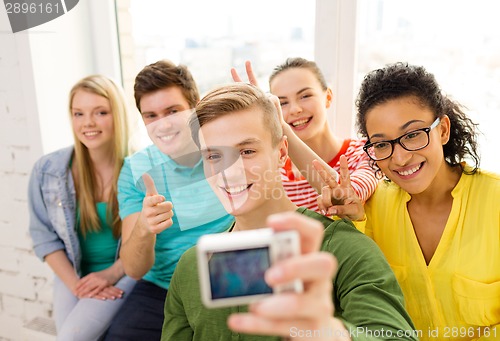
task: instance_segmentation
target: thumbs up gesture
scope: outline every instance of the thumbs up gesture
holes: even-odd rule
[[[173,209],[172,211],[173,206],[171,202],[167,201],[163,195],[159,195],[153,179],[149,174],[145,173],[142,177],[146,188],[146,195],[143,201],[143,207],[139,219],[143,220],[141,226],[145,226],[149,232],[156,234],[160,233],[172,225]]]

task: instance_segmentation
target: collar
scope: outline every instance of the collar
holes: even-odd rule
[[[201,157],[194,167],[183,166],[177,163],[167,155],[163,153],[154,145],[150,145],[127,158],[130,166],[134,182],[135,184],[141,179],[142,175],[154,169],[157,169],[161,167],[165,167],[171,171],[188,175],[195,173],[202,167],[202,162]]]

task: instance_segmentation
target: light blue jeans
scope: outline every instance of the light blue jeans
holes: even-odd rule
[[[57,332],[57,340],[66,341],[87,341],[98,340],[110,325],[113,318],[126,300],[127,294],[131,292],[136,282],[136,281],[126,275],[114,285],[124,291],[124,295],[121,299],[111,300],[101,300],[89,298],[78,299],[57,276],[55,276],[54,283],[54,298],[53,302],[54,316]]]

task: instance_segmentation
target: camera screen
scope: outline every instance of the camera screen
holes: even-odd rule
[[[208,266],[212,299],[216,299],[272,293],[272,289],[267,285],[264,279],[264,273],[270,266],[270,260],[269,247],[263,247],[249,249],[229,251],[215,252],[208,254],[209,258]]]

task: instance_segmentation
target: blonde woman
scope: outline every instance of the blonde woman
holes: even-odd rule
[[[125,275],[121,261],[117,258],[121,231],[121,222],[118,215],[117,190],[117,181],[123,161],[127,153],[128,135],[127,112],[123,92],[112,80],[101,75],[91,75],[77,82],[70,91],[69,109],[74,139],[74,145],[43,156],[34,166],[30,179],[29,192],[30,233],[33,241],[35,253],[42,261],[46,261],[55,274],[54,287],[54,316],[59,340],[97,340],[105,331],[116,313],[123,303],[127,293],[134,287],[135,281]]]

